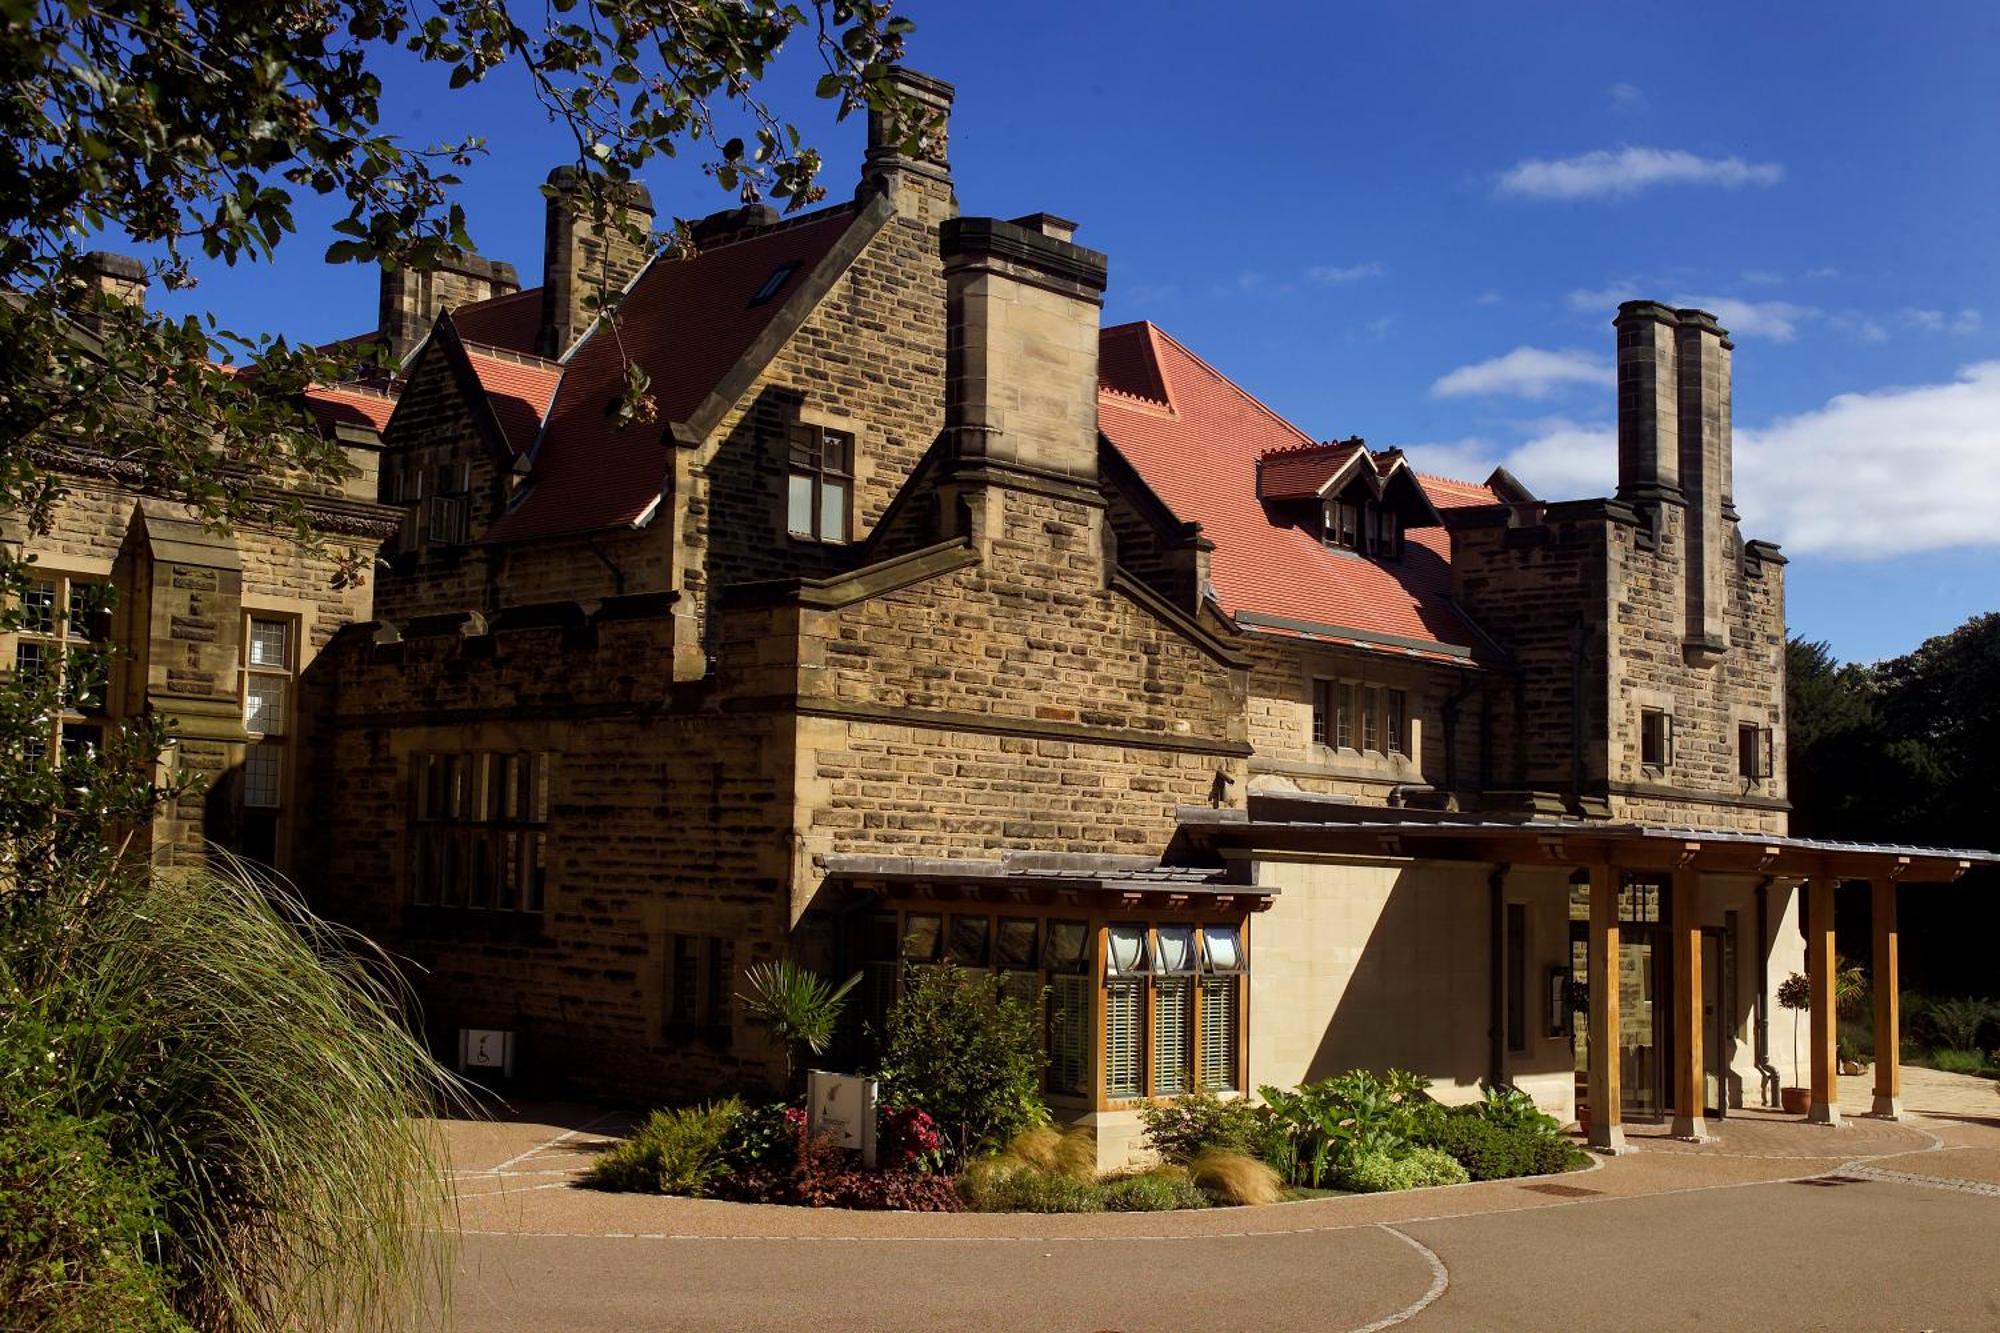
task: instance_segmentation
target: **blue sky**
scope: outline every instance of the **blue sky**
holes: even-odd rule
[[[958,85],[951,155],[965,211],[1008,216],[1045,209],[1080,221],[1079,240],[1111,255],[1107,322],[1150,317],[1314,435],[1405,445],[1425,469],[1475,476],[1503,461],[1545,496],[1603,493],[1611,482],[1611,316],[1618,300],[1640,295],[1714,309],[1734,332],[1740,504],[1746,533],[1786,544],[1791,625],[1853,660],[1895,654],[2000,602],[2000,160],[2000,6],[1979,3],[1629,6],[1424,4],[1395,6],[970,4],[915,0],[910,63]],[[539,277],[541,202],[533,187],[566,146],[511,77],[453,96],[430,71],[390,79],[391,123],[417,141],[478,132],[492,145],[463,195],[480,250]],[[322,240],[305,209],[307,238],[271,268],[214,273],[170,306],[215,308],[231,326],[325,339],[373,324],[373,274],[318,264]],[[772,91],[817,134],[836,194],[856,177],[862,131],[811,102],[808,52],[789,52]],[[647,177],[662,211],[697,217],[730,201],[683,162]]]

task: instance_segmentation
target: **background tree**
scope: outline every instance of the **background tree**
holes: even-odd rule
[[[1792,833],[1805,836],[2000,850],[2000,613],[1986,613],[1926,642],[1909,654],[1873,664],[1838,664],[1826,644],[1793,639],[1788,646],[1788,775],[1793,804]],[[1919,886],[1901,893],[1899,908],[1905,985],[1934,994],[1995,991],[1990,942],[2000,927],[2000,874],[1984,866],[1952,886]],[[1850,886],[1841,894],[1839,915],[1842,952],[1859,958],[1872,954],[1868,893],[1864,886]]]

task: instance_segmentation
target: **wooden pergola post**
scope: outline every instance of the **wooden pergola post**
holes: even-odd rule
[[[1834,906],[1836,880],[1826,876],[1813,876],[1808,882],[1808,921],[1807,960],[1810,1000],[1810,1100],[1807,1123],[1837,1126],[1841,1123],[1837,1091],[1837,1021],[1834,979],[1835,959]]]
[[[1677,1139],[1695,1142],[1709,1141],[1705,1123],[1705,1082],[1704,1078],[1702,940],[1700,926],[1700,874],[1694,868],[1686,867],[1674,870],[1672,881],[1671,926],[1671,964],[1673,971],[1673,1031],[1677,1061],[1676,1096],[1672,1135]]]
[[[1880,875],[1872,880],[1873,976],[1875,1035],[1875,1079],[1871,1115],[1892,1120],[1900,1119],[1899,972],[1896,879]]]
[[[1609,864],[1596,864],[1589,868],[1589,1054],[1588,1084],[1591,1119],[1588,1141],[1593,1150],[1615,1154],[1626,1150],[1622,1122],[1622,1090],[1619,1063],[1620,1016],[1619,1001],[1620,932],[1618,914],[1620,882],[1617,870]]]

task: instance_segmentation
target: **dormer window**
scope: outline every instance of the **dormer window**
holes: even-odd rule
[[[1402,519],[1393,509],[1372,501],[1331,500],[1323,505],[1321,541],[1328,547],[1350,550],[1383,558],[1394,558],[1400,554],[1402,538]]]

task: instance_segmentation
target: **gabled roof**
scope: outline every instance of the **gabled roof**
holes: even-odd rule
[[[711,246],[692,259],[654,259],[628,290],[615,328],[599,322],[568,355],[532,459],[530,479],[517,506],[488,530],[487,540],[506,541],[572,534],[639,523],[655,508],[670,468],[671,424],[687,420],[742,359],[858,218],[855,206],[841,206]],[[627,358],[649,377],[656,419],[619,426],[610,415],[624,392]],[[787,265],[792,270],[767,300],[754,301],[761,288]]]
[[[1180,519],[1201,523],[1203,534],[1217,544],[1210,561],[1212,591],[1223,613],[1261,632],[1311,634],[1360,646],[1461,660],[1486,643],[1450,602],[1449,538],[1440,526],[1411,529],[1400,560],[1378,561],[1328,549],[1311,534],[1270,514],[1259,495],[1259,466],[1296,458],[1301,476],[1287,483],[1297,487],[1366,455],[1377,470],[1405,468],[1398,454],[1371,455],[1359,444],[1320,445],[1149,322],[1105,328],[1100,341],[1100,430]],[[1502,502],[1500,494],[1466,483],[1437,484],[1411,469],[1409,475],[1437,505],[1457,507],[1480,491],[1489,505]]]
[[[542,288],[534,287],[503,296],[459,306],[450,311],[460,334],[467,341],[525,354],[535,354],[541,316]]]

